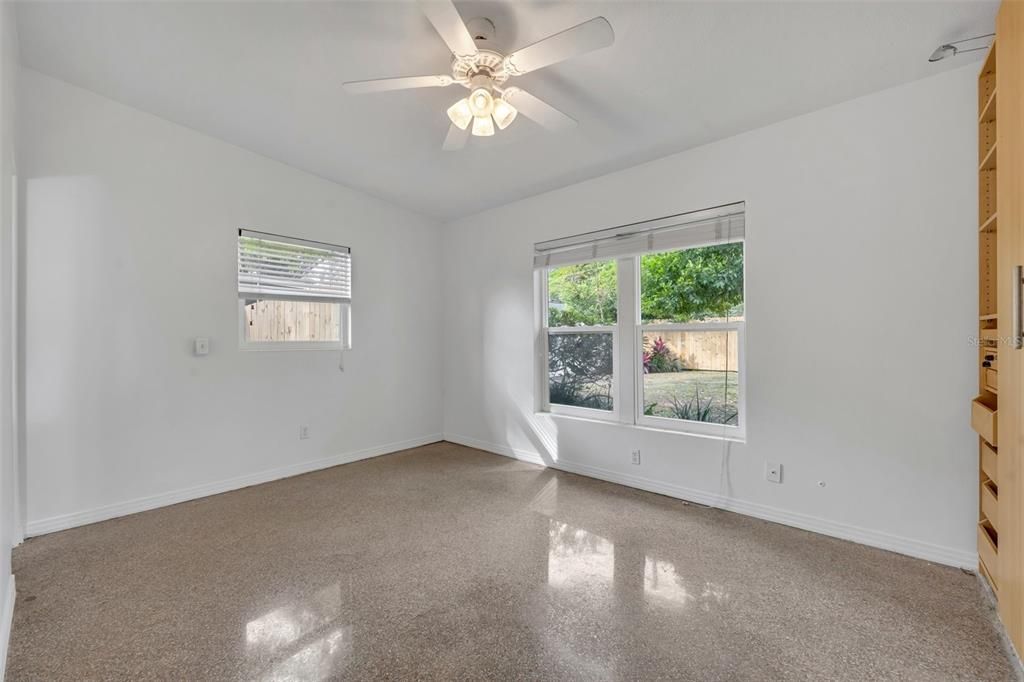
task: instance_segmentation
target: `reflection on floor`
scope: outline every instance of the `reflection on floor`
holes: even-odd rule
[[[479,679],[972,679],[1010,679],[1014,676],[973,577],[954,569],[491,455],[449,444],[438,444],[30,540],[15,552],[18,593],[8,671],[11,680],[93,679],[300,680],[388,678]]]

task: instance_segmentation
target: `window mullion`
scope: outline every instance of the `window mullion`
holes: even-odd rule
[[[616,402],[617,417],[620,422],[632,424],[636,419],[636,371],[637,365],[636,334],[638,293],[636,260],[635,256],[617,259],[617,326],[615,357],[615,376],[617,389]]]
[[[547,270],[535,270],[536,283],[535,288],[538,293],[539,305],[534,308],[540,312],[535,320],[535,354],[537,365],[537,370],[534,377],[535,381],[535,408],[544,411],[550,411],[548,372],[548,299],[549,299]]]

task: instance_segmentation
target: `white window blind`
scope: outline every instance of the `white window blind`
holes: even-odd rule
[[[247,230],[238,230],[238,298],[251,299],[309,301],[326,301],[347,304],[351,302],[351,252],[347,247]]]
[[[535,244],[534,268],[545,268],[596,260],[604,260],[632,256],[651,252],[690,248],[741,240],[745,237],[744,202],[711,209],[665,217],[592,232],[572,237],[542,242]]]

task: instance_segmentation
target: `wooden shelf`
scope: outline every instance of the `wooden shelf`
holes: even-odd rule
[[[998,586],[999,579],[998,568],[998,535],[995,529],[987,519],[983,519],[978,526],[978,544],[979,558],[985,573],[994,587]]]
[[[996,114],[996,108],[997,90],[993,90],[986,104],[985,104],[979,117],[979,123],[989,122],[995,120]]]
[[[994,321],[998,319],[998,314],[994,314],[982,315],[979,317],[979,321]]]
[[[993,145],[984,158],[979,167],[979,171],[987,171],[996,169],[996,153],[997,145],[993,143]]]
[[[981,447],[981,468],[982,474],[998,484],[998,455],[996,451],[986,443],[983,443]]]
[[[990,216],[980,225],[979,230],[981,232],[995,232],[997,227],[997,213],[994,213]]]
[[[990,480],[981,482],[980,491],[982,515],[990,522],[997,532],[1000,526],[998,496],[998,489],[995,483]]]

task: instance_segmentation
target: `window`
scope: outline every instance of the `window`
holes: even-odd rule
[[[541,330],[539,352],[544,357],[544,379],[540,385],[540,408],[552,412],[732,438],[744,438],[744,216],[742,203],[716,209],[666,218],[536,245],[535,267],[540,274]]]
[[[349,311],[351,299],[351,251],[345,247],[240,229],[238,239],[238,308],[240,345],[244,348],[273,349],[340,349],[343,343],[349,348]]]
[[[552,406],[610,411],[613,407],[613,373],[617,307],[616,261],[596,261],[555,268],[548,271],[547,286],[547,344],[548,400]]]

